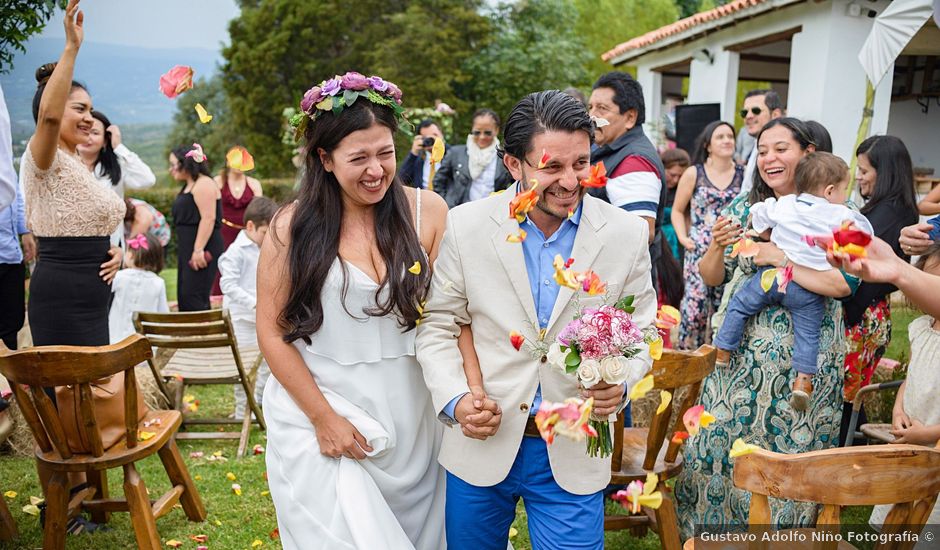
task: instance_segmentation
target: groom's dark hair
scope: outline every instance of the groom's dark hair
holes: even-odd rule
[[[588,112],[583,104],[573,97],[558,90],[549,90],[528,94],[511,111],[506,121],[504,129],[501,156],[505,153],[522,160],[531,151],[534,136],[547,131],[562,131],[569,132],[584,131],[589,137],[592,144],[594,140],[594,127]]]

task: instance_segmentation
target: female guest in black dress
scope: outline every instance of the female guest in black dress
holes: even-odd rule
[[[179,311],[197,311],[210,309],[210,291],[217,272],[217,261],[223,250],[223,241],[220,228],[222,218],[219,191],[209,172],[207,161],[200,150],[195,154],[186,155],[196,149],[189,147],[176,147],[169,156],[170,172],[175,179],[184,183],[172,207],[172,216],[177,238],[178,268],[177,289]]]
[[[75,149],[87,140],[93,123],[91,98],[83,86],[72,80],[75,60],[83,39],[82,21],[78,11],[77,1],[73,0],[66,10],[66,45],[57,64],[42,65],[35,74],[39,83],[33,102],[33,114],[37,125],[24,156],[22,171],[28,225],[38,239],[39,259],[31,281],[28,311],[32,338],[35,345],[72,345],[95,346],[109,344],[108,321],[109,284],[121,263],[120,249],[110,247],[109,236],[122,221],[125,209],[123,201],[109,189],[103,188],[83,165]]]

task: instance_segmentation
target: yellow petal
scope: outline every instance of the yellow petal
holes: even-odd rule
[[[638,503],[643,506],[653,509],[657,509],[661,506],[663,498],[662,493],[657,491],[649,495],[645,494],[641,495],[637,498]]]
[[[171,540],[166,541],[165,545],[172,548],[178,548],[182,546],[183,544],[182,542],[174,539],[169,539]]]
[[[663,413],[668,407],[670,403],[672,398],[672,394],[668,391],[662,390],[660,393],[661,402],[657,409],[656,414],[658,415]]]
[[[205,124],[210,122],[213,118],[213,116],[208,114],[205,108],[198,102],[195,106],[195,110],[198,116],[201,123]]]
[[[654,387],[654,378],[652,374],[645,377],[635,384],[631,389],[629,395],[629,400],[634,401],[640,399]]]
[[[270,493],[270,491],[263,491],[259,494],[261,494],[261,496],[268,496]]]
[[[679,311],[674,307],[670,305],[663,305],[660,309],[661,312],[673,319],[678,323],[681,319],[681,315]]]
[[[231,481],[236,481],[236,479],[237,479],[235,474],[231,472],[227,472],[229,473],[226,473],[226,477]]]
[[[44,502],[44,498],[34,496],[30,496],[29,499],[31,504],[37,506],[43,502]]]
[[[251,544],[251,546],[252,548],[259,547],[263,545],[263,542],[259,539],[255,539]]]
[[[138,431],[138,441],[146,441],[154,437],[157,434],[154,432],[142,431]]]
[[[16,498],[16,497],[18,493],[15,491],[10,490],[3,493],[6,498],[12,499]]]
[[[515,527],[510,527],[509,531],[509,535],[508,535],[510,539],[514,538],[518,535],[518,531]]]
[[[703,411],[699,419],[700,428],[705,428],[716,420],[712,414],[707,411]]]
[[[760,281],[761,287],[764,292],[768,292],[772,287],[777,273],[777,269],[769,269],[763,272]]]
[[[643,494],[650,495],[654,492],[658,485],[658,476],[654,473],[648,473],[646,480],[644,484]]]
[[[197,474],[194,476],[194,480],[202,480],[202,476]]]
[[[234,483],[231,487],[234,494],[240,496],[242,492],[242,488],[241,488],[240,484]]]
[[[752,453],[759,448],[758,446],[746,443],[740,438],[739,438],[734,441],[731,449],[729,453],[729,458],[734,458]]]
[[[444,141],[440,138],[435,138],[434,144],[431,151],[431,155],[430,159],[432,162],[437,163],[441,161],[445,153],[445,148]]]
[[[222,526],[222,522],[219,520],[215,520],[214,523],[218,526]]]
[[[658,338],[649,344],[649,351],[650,355],[653,360],[660,360],[662,356],[663,350],[663,342],[662,338]]]
[[[420,275],[421,271],[421,265],[420,261],[415,261],[413,265],[408,269],[408,272],[413,274],[416,275]]]
[[[38,516],[40,512],[38,506],[31,504],[23,506],[22,511],[27,514],[34,516]]]

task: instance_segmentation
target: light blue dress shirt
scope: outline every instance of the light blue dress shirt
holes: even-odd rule
[[[23,255],[18,236],[29,232],[25,220],[25,214],[24,193],[14,185],[16,195],[13,203],[0,211],[0,264],[20,264],[23,260]]]
[[[554,280],[555,269],[552,262],[557,254],[567,260],[571,255],[582,211],[582,202],[571,217],[563,221],[559,228],[547,239],[544,234],[528,217],[519,225],[527,234],[526,239],[522,242],[523,252],[533,300],[535,304],[538,324],[542,329],[547,328],[560,288]],[[450,419],[455,419],[454,414],[457,402],[465,393],[456,397],[447,404],[443,411]],[[530,415],[535,415],[541,403],[540,386],[536,391],[530,410]]]

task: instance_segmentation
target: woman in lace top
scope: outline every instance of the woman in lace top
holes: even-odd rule
[[[82,17],[76,0],[71,0],[67,8],[65,22],[66,45],[58,63],[43,65],[37,72],[38,87],[33,103],[36,130],[27,147],[23,167],[27,223],[39,241],[39,259],[31,281],[28,311],[33,341],[37,345],[105,345],[109,344],[108,317],[109,285],[121,262],[120,249],[110,247],[109,236],[122,221],[125,208],[122,200],[113,192],[100,186],[78,157],[76,151],[78,145],[87,141],[92,124],[90,96],[83,86],[72,80],[75,60],[83,38]]]

